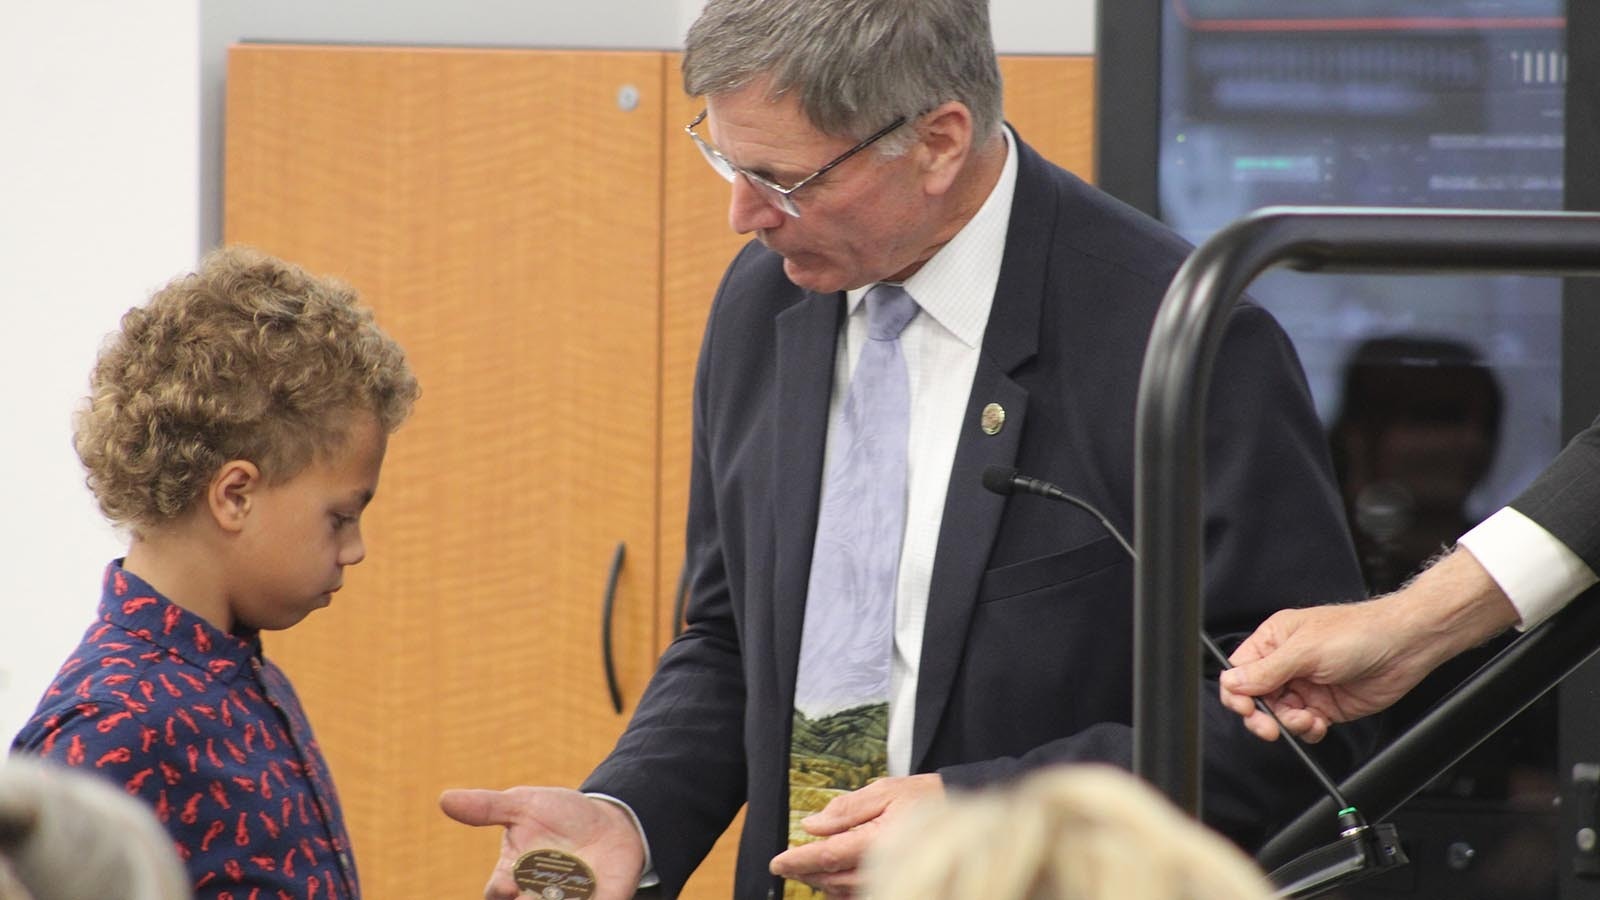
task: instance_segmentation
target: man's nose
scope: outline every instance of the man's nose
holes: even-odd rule
[[[734,178],[731,184],[729,219],[730,226],[737,234],[747,234],[762,230],[769,230],[780,226],[787,215],[773,205],[763,192],[757,188],[741,175]]]

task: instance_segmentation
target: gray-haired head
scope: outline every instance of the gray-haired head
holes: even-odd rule
[[[75,900],[92,897],[101,900],[184,900],[192,896],[187,875],[180,863],[172,839],[157,821],[152,810],[114,785],[91,775],[29,757],[14,756],[0,763],[0,900]]]
[[[988,0],[709,0],[686,36],[683,66],[684,88],[693,97],[735,92],[765,77],[770,95],[793,94],[812,125],[823,133],[860,140],[901,116],[910,118],[953,99],[966,105],[973,115],[974,143],[980,143],[996,133],[1002,119],[1001,82],[990,29]],[[902,153],[911,137],[908,130],[894,133],[879,144],[881,153]]]

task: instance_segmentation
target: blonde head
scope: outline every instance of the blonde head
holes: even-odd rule
[[[1125,772],[1107,766],[1081,765],[1042,770],[1003,790],[956,794],[922,808],[888,832],[867,860],[870,900],[954,900],[978,896],[994,900],[1266,900],[1273,895],[1259,869],[1232,844],[1183,815],[1147,785]]]
[[[419,390],[400,347],[379,329],[352,289],[335,280],[313,276],[296,266],[246,248],[227,247],[207,255],[193,273],[175,279],[142,306],[129,310],[102,350],[91,375],[89,396],[74,420],[74,441],[91,489],[108,519],[133,528],[170,521],[189,509],[222,464],[235,458],[253,461],[270,482],[283,482],[301,471],[316,456],[340,445],[352,415],[373,414],[387,434],[407,416]]]
[[[185,900],[191,896],[189,881],[169,834],[160,825],[150,809],[115,786],[77,771],[29,757],[14,756],[0,764],[0,900]]]

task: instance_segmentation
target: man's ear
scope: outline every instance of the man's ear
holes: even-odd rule
[[[206,494],[207,509],[217,525],[225,531],[234,532],[240,531],[253,508],[255,494],[264,486],[263,478],[256,464],[247,460],[235,459],[223,464],[209,482]]]
[[[919,137],[917,151],[923,172],[925,189],[931,194],[940,195],[949,189],[973,152],[973,121],[971,112],[962,102],[951,100],[940,105],[915,120]]]

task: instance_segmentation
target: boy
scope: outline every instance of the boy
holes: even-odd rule
[[[207,255],[196,272],[177,279],[126,315],[98,358],[86,406],[75,416],[75,446],[102,512],[132,534],[127,556],[108,565],[98,615],[12,747],[97,773],[148,802],[173,839],[201,900],[358,899],[357,875],[338,800],[317,743],[288,679],[262,652],[259,631],[288,628],[332,600],[345,569],[364,558],[359,518],[375,492],[388,436],[405,418],[419,390],[399,346],[379,330],[349,288],[252,251],[230,247]]]

